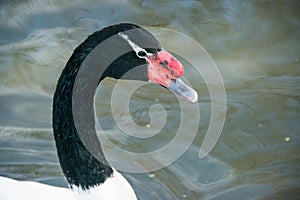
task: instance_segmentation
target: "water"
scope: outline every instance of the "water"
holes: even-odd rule
[[[78,0],[62,2],[19,1],[11,3],[1,2],[0,11],[0,128],[0,175],[22,180],[32,180],[58,186],[66,186],[57,158],[51,128],[51,101],[56,82],[62,69],[75,47],[91,33],[113,23],[128,21],[146,26],[167,27],[186,34],[201,43],[215,61],[223,77],[226,90],[228,107],[225,124],[221,137],[211,153],[204,159],[198,159],[198,152],[208,127],[210,116],[210,99],[205,82],[186,67],[186,76],[200,95],[198,103],[201,113],[201,120],[197,135],[189,149],[173,164],[158,171],[142,174],[125,174],[140,199],[290,199],[298,199],[300,195],[299,145],[300,73],[299,63],[300,49],[299,41],[300,31],[300,3],[296,1],[281,2],[256,1],[234,3],[230,1],[216,2],[180,1],[173,2],[151,1],[87,2]],[[131,106],[133,119],[142,126],[149,123],[148,108],[157,101],[167,109],[169,120],[162,134],[147,140],[130,140],[125,137],[118,137],[119,131],[112,122],[106,106],[109,101],[105,94],[109,92],[115,80],[106,80],[98,92],[96,99],[96,109],[99,116],[113,140],[123,148],[138,152],[158,149],[168,143],[177,129],[180,111],[173,94],[159,87],[142,88],[135,94]],[[183,45],[181,49],[189,49]]]

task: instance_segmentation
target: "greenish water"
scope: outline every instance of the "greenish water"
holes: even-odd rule
[[[0,2],[0,171],[0,175],[20,180],[32,180],[53,185],[66,186],[57,158],[51,126],[52,95],[59,75],[74,48],[90,34],[110,24],[127,21],[147,26],[167,27],[186,34],[200,43],[208,52],[216,63],[223,77],[227,96],[227,112],[225,124],[221,137],[209,156],[198,160],[198,152],[207,130],[211,113],[210,97],[205,83],[187,67],[185,76],[198,92],[199,96],[198,104],[201,112],[201,119],[197,134],[192,145],[180,158],[171,165],[158,171],[142,174],[125,174],[140,199],[298,199],[300,195],[299,123],[300,99],[300,47],[299,43],[300,31],[300,3],[296,1],[279,2],[255,1],[234,3],[230,1],[215,2],[185,1],[108,1],[96,2],[74,1],[58,2],[21,1],[12,3]],[[120,132],[113,122],[107,106],[109,99],[106,94],[110,92],[114,80],[108,80],[103,83],[96,96],[96,105],[97,115],[115,143],[134,152],[154,150],[167,144],[177,130],[180,119],[180,111],[173,94],[162,88],[151,86],[143,88],[136,92],[131,103],[131,115],[138,124],[145,125],[149,123],[148,108],[158,100],[168,113],[168,120],[163,133],[150,139],[136,140],[119,136]],[[188,45],[180,48],[188,50]],[[186,128],[186,134],[190,134],[190,130]],[[191,120],[196,116],[190,115]]]

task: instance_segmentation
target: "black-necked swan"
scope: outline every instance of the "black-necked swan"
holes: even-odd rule
[[[197,92],[185,84],[179,79],[184,73],[183,65],[167,51],[161,49],[160,44],[150,32],[145,29],[133,24],[125,23],[113,25],[96,32],[91,35],[75,49],[60,76],[53,99],[53,128],[57,151],[61,167],[69,185],[70,189],[51,186],[39,183],[13,180],[8,178],[0,177],[0,200],[9,200],[26,199],[31,200],[60,199],[64,200],[71,199],[83,199],[130,200],[137,199],[136,195],[133,189],[124,177],[107,163],[103,163],[97,159],[86,148],[79,136],[77,128],[75,125],[72,107],[76,104],[72,104],[75,80],[85,59],[98,45],[105,44],[106,40],[114,36],[115,45],[102,47],[106,49],[104,53],[108,56],[113,52],[122,49],[129,49],[129,51],[125,52],[117,57],[107,66],[102,66],[106,55],[99,55],[97,70],[85,64],[87,73],[78,80],[80,87],[76,89],[77,93],[81,91],[88,90],[88,92],[80,97],[82,101],[77,101],[76,106],[80,107],[80,112],[94,115],[94,94],[99,83],[106,77],[153,82],[171,90],[182,96],[192,102],[197,101]],[[92,121],[86,124],[87,131],[95,132],[95,123]],[[102,156],[106,162],[104,155],[99,144],[99,150],[98,155]],[[90,79],[97,77],[97,82],[95,85]],[[97,60],[97,55],[93,57]]]

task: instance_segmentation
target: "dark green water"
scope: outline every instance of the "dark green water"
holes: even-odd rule
[[[128,21],[145,26],[166,27],[186,34],[201,44],[206,49],[217,65],[223,78],[226,89],[227,101],[227,113],[224,129],[216,145],[207,157],[199,160],[198,153],[209,124],[211,104],[207,88],[201,77],[194,75],[192,70],[186,67],[186,77],[199,94],[198,104],[201,112],[201,119],[197,133],[192,145],[180,158],[171,165],[158,171],[142,174],[125,174],[140,199],[298,199],[300,195],[299,123],[300,115],[300,44],[300,3],[296,1],[277,2],[261,1],[238,2],[226,1],[219,2],[179,1],[101,1],[70,1],[62,2],[46,1],[42,3],[38,1],[21,1],[13,3],[0,2],[0,175],[20,180],[32,180],[53,185],[66,186],[56,155],[51,126],[52,95],[59,75],[74,48],[91,33],[113,23]],[[168,120],[163,132],[155,137],[143,140],[132,140],[126,137],[119,137],[120,132],[113,122],[106,105],[110,101],[106,94],[110,92],[114,80],[107,80],[98,91],[96,102],[97,115],[116,144],[133,152],[151,151],[162,147],[172,139],[180,121],[180,110],[173,94],[162,88],[151,86],[141,89],[135,93],[131,103],[131,117],[139,124],[144,126],[149,123],[148,108],[157,101],[167,110]],[[119,112],[120,116],[127,120],[126,113]],[[192,133],[187,127],[186,134]],[[188,50],[188,45],[180,48]],[[191,113],[190,120],[195,117]],[[125,81],[124,87],[129,87]]]

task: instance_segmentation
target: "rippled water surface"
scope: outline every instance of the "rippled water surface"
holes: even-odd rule
[[[154,172],[142,174],[125,174],[140,199],[298,199],[300,195],[300,161],[299,157],[300,81],[300,3],[296,1],[275,2],[269,1],[241,1],[237,3],[230,1],[215,2],[185,1],[129,1],[58,1],[28,1],[0,2],[0,13],[0,175],[20,180],[32,180],[58,186],[66,186],[57,158],[51,126],[52,97],[58,77],[74,48],[90,34],[108,25],[124,21],[136,23],[145,26],[166,27],[186,34],[201,44],[205,48],[217,65],[223,78],[226,89],[227,101],[227,112],[225,124],[221,137],[211,153],[203,159],[198,159],[198,152],[206,133],[211,115],[211,103],[206,84],[201,77],[194,74],[191,66],[187,64],[185,77],[198,92],[201,117],[197,134],[191,146],[181,157],[170,166]],[[150,85],[140,89],[133,95],[130,107],[131,116],[138,125],[145,126],[149,123],[148,111],[150,106],[158,103],[164,107],[168,117],[162,133],[142,141],[118,135],[120,131],[113,122],[107,105],[110,101],[108,95],[116,80],[106,79],[97,92],[96,101],[97,115],[104,129],[113,141],[121,147],[134,152],[144,152],[156,150],[167,144],[175,136],[180,120],[180,108],[173,93],[157,86]],[[118,113],[125,122],[129,119],[123,112]],[[123,88],[131,88],[130,83],[124,81]],[[185,134],[192,134],[187,126]],[[189,46],[181,46],[183,50],[188,50]],[[191,112],[190,120],[195,119]],[[114,159],[125,159],[121,157]]]

